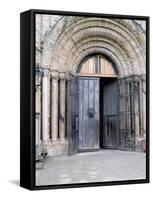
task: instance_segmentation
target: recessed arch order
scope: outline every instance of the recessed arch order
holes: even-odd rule
[[[69,71],[76,72],[79,64],[83,59],[89,55],[94,54],[102,54],[110,59],[114,63],[117,68],[118,73],[119,77],[124,77],[135,74],[139,75],[141,74],[145,74],[145,33],[137,27],[136,23],[132,20],[123,20],[90,17],[86,18],[82,17],[74,17],[73,22],[68,25],[62,32],[55,31],[53,32],[49,32],[44,43],[42,58],[42,62],[43,66],[48,66],[52,69],[57,69],[60,71]],[[64,16],[56,25],[57,29],[63,25]]]

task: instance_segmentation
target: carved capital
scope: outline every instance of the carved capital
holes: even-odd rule
[[[64,72],[60,72],[59,75],[60,80],[66,80],[66,74]]]
[[[132,77],[131,76],[126,78],[127,83],[131,83],[132,81]]]
[[[48,68],[44,68],[46,69],[43,69],[43,77],[51,78],[50,77],[50,72]]]
[[[57,80],[58,80],[59,76],[59,74],[57,70],[52,70],[51,73],[51,78]]]
[[[68,72],[67,74],[66,72],[66,80],[69,81],[70,81],[77,78],[78,76],[79,78],[79,74],[77,73],[72,72]]]
[[[134,79],[135,84],[136,83],[139,81],[139,77],[138,76],[134,76],[133,81]]]
[[[142,75],[141,78],[142,81],[146,81],[146,75]]]

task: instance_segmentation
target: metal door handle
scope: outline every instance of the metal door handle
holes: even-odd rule
[[[90,118],[94,118],[95,112],[94,113],[94,108],[89,108],[88,111],[88,115]]]

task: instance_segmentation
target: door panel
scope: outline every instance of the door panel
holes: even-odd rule
[[[68,148],[68,153],[70,154],[74,154],[78,152],[78,117],[78,77],[70,75],[68,79],[67,86],[67,130]]]
[[[86,78],[80,77],[79,80],[79,150],[81,151],[86,150],[95,149],[99,148],[99,78]]]
[[[118,148],[118,144],[119,138],[118,139],[117,120],[117,108],[118,104],[117,99],[117,87],[116,80],[107,80],[104,85],[103,92],[103,101],[104,123],[103,127],[104,127],[103,133],[104,131],[103,138],[103,147],[107,148],[111,148],[115,149]]]

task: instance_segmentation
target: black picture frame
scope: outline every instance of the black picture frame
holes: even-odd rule
[[[118,15],[114,14],[87,13],[79,12],[45,10],[41,10],[33,9],[21,13],[20,16],[20,186],[27,189],[32,190],[55,189],[65,188],[86,187],[100,186],[117,185],[130,184],[149,183],[149,81],[150,77],[149,66],[149,31],[150,27],[149,23],[150,17],[146,16]],[[146,78],[146,133],[147,131],[146,138],[146,179],[120,181],[99,182],[67,184],[55,185],[36,186],[35,183],[35,15],[37,14],[63,15],[72,16],[99,17],[108,18],[126,19],[145,20],[146,22]]]

